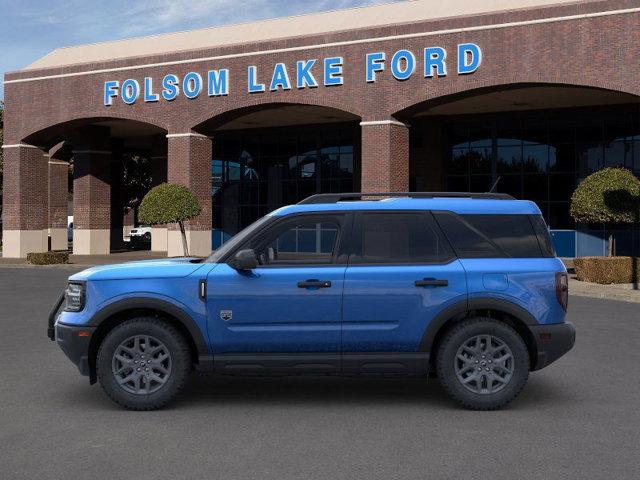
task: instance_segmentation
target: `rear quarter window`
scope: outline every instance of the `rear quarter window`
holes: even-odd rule
[[[473,214],[459,215],[449,212],[436,212],[436,218],[460,258],[532,258],[554,256],[548,245],[542,248],[538,230],[547,227],[535,226],[532,217],[536,215],[525,215]]]

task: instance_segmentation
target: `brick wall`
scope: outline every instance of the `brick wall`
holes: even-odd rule
[[[171,134],[193,132],[211,134],[209,122],[240,108],[279,103],[295,103],[328,106],[352,113],[366,122],[385,120],[408,121],[416,106],[456,99],[465,94],[513,84],[554,84],[588,86],[640,94],[640,28],[639,12],[508,26],[504,23],[583,15],[638,7],[636,0],[605,0],[460,18],[438,20],[220,48],[210,48],[155,57],[119,59],[109,62],[7,73],[4,80],[8,81],[44,76],[48,79],[5,84],[5,144],[25,142],[47,148],[77,131],[77,125],[106,117],[129,119],[150,123]],[[136,78],[141,84],[147,75],[156,80],[156,92],[161,77],[172,72],[181,78],[191,70],[203,74],[211,68],[229,68],[231,78],[229,96],[208,98],[205,91],[193,101],[182,95],[175,100],[127,105],[117,98],[109,108],[103,105],[102,89],[104,81]],[[408,132],[402,126],[383,128],[364,127],[362,142],[362,190],[403,190],[408,188]],[[47,192],[42,179],[43,164],[35,151],[27,153],[5,150],[5,226],[41,225],[41,192]],[[284,61],[292,78],[296,60],[343,55],[344,85],[301,89],[250,94],[246,91],[247,66],[256,65],[263,81],[267,83],[275,63]],[[211,222],[209,147],[195,144],[200,140],[174,138],[169,147],[169,181],[177,181],[195,189],[205,212],[190,228],[209,229]],[[97,166],[87,176],[76,175],[76,221],[79,228],[108,228],[106,211],[89,205],[108,205],[107,173]],[[436,45],[446,48],[451,62],[456,59],[456,45],[471,41],[482,47],[483,63],[474,74],[457,75],[454,63],[450,63],[447,77],[424,78],[421,69],[423,48]],[[365,82],[365,54],[384,50],[388,61],[398,49],[411,49],[418,59],[415,75],[404,81],[395,80],[387,67],[373,84]],[[58,75],[174,61],[186,63],[71,76]],[[288,49],[280,52],[236,57],[232,55],[273,50]],[[229,56],[229,58],[202,61],[197,58]],[[323,81],[319,68],[315,73],[319,82]],[[482,27],[461,32],[454,29]],[[25,187],[37,191],[22,194]],[[400,39],[393,36],[418,34]]]

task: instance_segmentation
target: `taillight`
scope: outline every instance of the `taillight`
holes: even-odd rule
[[[568,303],[568,277],[566,272],[557,272],[555,277],[556,289],[556,296],[559,303],[566,312]]]

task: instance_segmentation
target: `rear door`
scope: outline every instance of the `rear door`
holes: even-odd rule
[[[423,335],[432,319],[445,308],[454,303],[466,300],[467,289],[464,269],[437,225],[431,213],[420,211],[374,211],[357,213],[354,220],[352,248],[344,284],[342,345],[344,370],[387,371],[404,371],[424,368],[424,355],[416,355]]]

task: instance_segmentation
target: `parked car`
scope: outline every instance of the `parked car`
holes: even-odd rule
[[[127,239],[128,243],[128,247],[132,249],[138,249],[149,248],[151,244],[151,227],[147,226],[140,226],[131,230]]]
[[[49,318],[49,334],[93,385],[97,380],[109,397],[125,408],[146,411],[164,406],[180,392],[192,370],[217,374],[357,374],[437,376],[448,394],[464,407],[481,410],[498,409],[516,398],[526,383],[530,372],[547,366],[572,348],[576,336],[573,325],[565,321],[568,296],[567,274],[564,265],[555,255],[547,228],[536,204],[497,194],[413,194],[372,195],[338,194],[312,196],[298,204],[276,210],[235,235],[206,259],[183,258],[94,267],[73,275]],[[56,320],[56,312],[64,301],[64,308]]]

